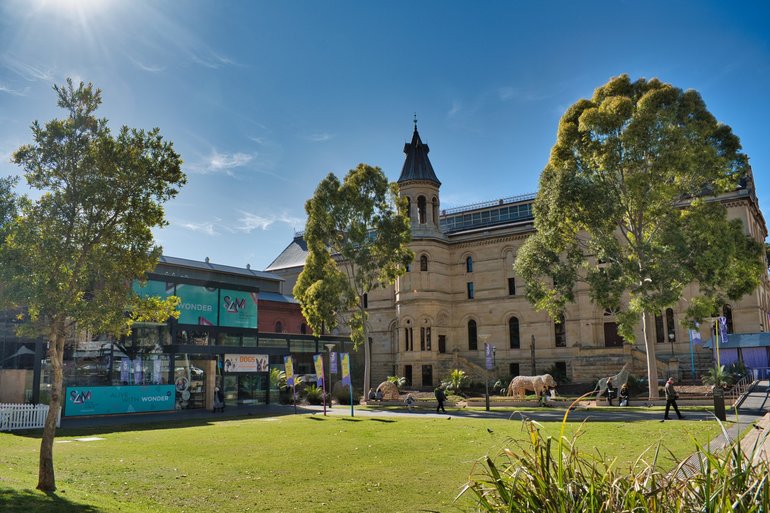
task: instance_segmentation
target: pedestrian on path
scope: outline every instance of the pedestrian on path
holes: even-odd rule
[[[446,399],[446,396],[444,391],[443,386],[440,386],[435,389],[434,393],[437,401],[436,413],[439,413],[439,410],[444,413],[447,413],[444,407],[444,403]]]
[[[676,400],[679,397],[673,385],[674,381],[673,377],[670,377],[667,381],[664,388],[665,392],[666,400],[666,404],[665,408],[664,419],[660,421],[662,422],[665,420],[670,420],[669,413],[670,407],[674,406],[673,407],[679,419],[683,419],[684,417],[680,412],[677,405]]]
[[[412,408],[414,404],[414,399],[410,392],[408,393],[404,401],[410,412]]]

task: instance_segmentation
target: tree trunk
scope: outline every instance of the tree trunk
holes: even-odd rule
[[[51,323],[48,354],[51,370],[51,393],[48,413],[46,418],[41,442],[39,460],[39,478],[37,489],[46,492],[52,492],[56,490],[53,456],[53,444],[55,436],[57,419],[61,408],[61,402],[63,382],[63,364],[64,334],[63,321],[56,320]]]
[[[364,379],[362,393],[366,394],[371,387],[371,351],[368,334],[367,323],[367,319],[365,316],[365,312],[361,305],[361,312],[363,320],[364,350],[365,365],[364,372]]]
[[[643,310],[642,315],[642,328],[647,356],[647,367],[649,394],[649,399],[654,400],[659,398],[658,385],[658,375],[655,343],[651,342],[648,335],[646,314]]]

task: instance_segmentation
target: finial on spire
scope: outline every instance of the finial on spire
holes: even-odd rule
[[[414,116],[414,120],[413,118],[414,126],[414,130],[417,131],[417,116],[415,111]]]

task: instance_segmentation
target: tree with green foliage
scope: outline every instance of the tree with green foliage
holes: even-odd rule
[[[4,218],[3,243],[0,249],[0,276],[3,281],[2,297],[4,305],[23,308],[28,316],[28,327],[38,326],[47,335],[51,377],[50,411],[46,420],[41,443],[38,489],[49,492],[56,489],[53,462],[53,445],[57,419],[62,403],[64,337],[70,331],[126,335],[135,321],[164,321],[175,314],[178,297],[162,301],[158,298],[140,299],[131,290],[132,279],[141,279],[157,265],[162,250],[155,244],[151,229],[167,225],[162,204],[175,196],[187,179],[181,169],[181,160],[171,143],[163,140],[157,128],[148,132],[124,127],[113,137],[105,119],[95,117],[95,111],[101,103],[101,91],[81,82],[76,88],[69,79],[66,85],[54,87],[58,97],[58,105],[68,113],[67,118],[51,120],[42,127],[37,121],[32,124],[33,143],[20,147],[11,159],[22,168],[28,187],[40,193],[35,199],[0,194],[6,205],[3,209],[15,209],[15,215]]]
[[[729,300],[736,300],[759,285],[763,269],[762,244],[746,236],[740,220],[728,220],[718,195],[738,189],[740,180],[750,177],[748,160],[731,128],[716,121],[696,90],[684,91],[654,79],[632,81],[624,74],[597,88],[590,100],[582,99],[569,108],[560,121],[557,139],[540,180],[540,187],[533,207],[536,231],[519,250],[515,267],[526,283],[528,300],[556,320],[575,296],[576,283],[585,284],[593,302],[617,313],[618,330],[627,342],[635,342],[634,327],[641,321],[647,357],[650,398],[658,398],[655,345],[647,333],[646,313],[658,312],[680,300],[685,285],[698,283],[698,294],[690,302],[687,314],[689,323],[709,316]]]
[[[399,198],[397,184],[388,182],[380,168],[360,163],[355,169],[350,170],[342,183],[332,172],[321,181],[312,197],[305,206],[308,217],[304,235],[309,250],[305,265],[293,290],[294,297],[301,303],[303,315],[316,336],[324,329],[332,330],[342,319],[350,330],[352,342],[357,350],[363,343],[365,363],[363,390],[370,389],[370,345],[368,341],[367,313],[364,303],[364,296],[378,287],[393,284],[413,258],[413,253],[408,247],[411,234],[405,199]]]

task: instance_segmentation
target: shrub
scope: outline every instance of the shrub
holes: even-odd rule
[[[407,381],[405,377],[393,376],[387,376],[386,381],[390,382],[395,384],[400,392],[403,386],[404,387],[407,383]]]
[[[565,370],[563,370],[556,366],[555,362],[549,367],[545,369],[540,370],[539,373],[540,375],[545,374],[550,374],[558,384],[566,384],[570,382]]]
[[[559,513],[568,511],[629,513],[704,512],[736,511],[762,513],[770,502],[770,472],[766,463],[752,462],[756,452],[761,449],[761,441],[747,456],[736,440],[719,453],[711,452],[708,446],[699,447],[699,466],[694,468],[685,462],[680,463],[673,472],[664,472],[656,466],[662,450],[659,445],[641,455],[630,469],[622,470],[600,454],[579,451],[576,444],[579,432],[570,441],[563,436],[564,422],[559,440],[542,436],[535,421],[523,420],[530,435],[528,442],[519,442],[515,449],[504,448],[501,463],[485,456],[478,464],[461,494],[474,494],[479,512],[518,512]]]
[[[315,385],[310,385],[309,387],[305,387],[305,393],[306,399],[310,405],[319,405],[323,403],[324,396],[324,392],[322,388],[320,388]]]
[[[734,383],[734,377],[725,370],[725,366],[711,368],[705,375],[702,376],[702,381],[704,385],[711,385],[717,387],[726,388],[730,386]]]
[[[469,379],[466,373],[460,369],[453,369],[445,381],[442,381],[442,386],[444,386],[448,393],[452,393],[456,395],[464,396],[461,390],[467,386]]]
[[[350,405],[351,396],[350,393],[350,385],[343,385],[340,381],[334,384],[333,392],[333,396],[339,404]],[[353,392],[353,404],[358,404],[361,399],[361,395],[354,387]]]

